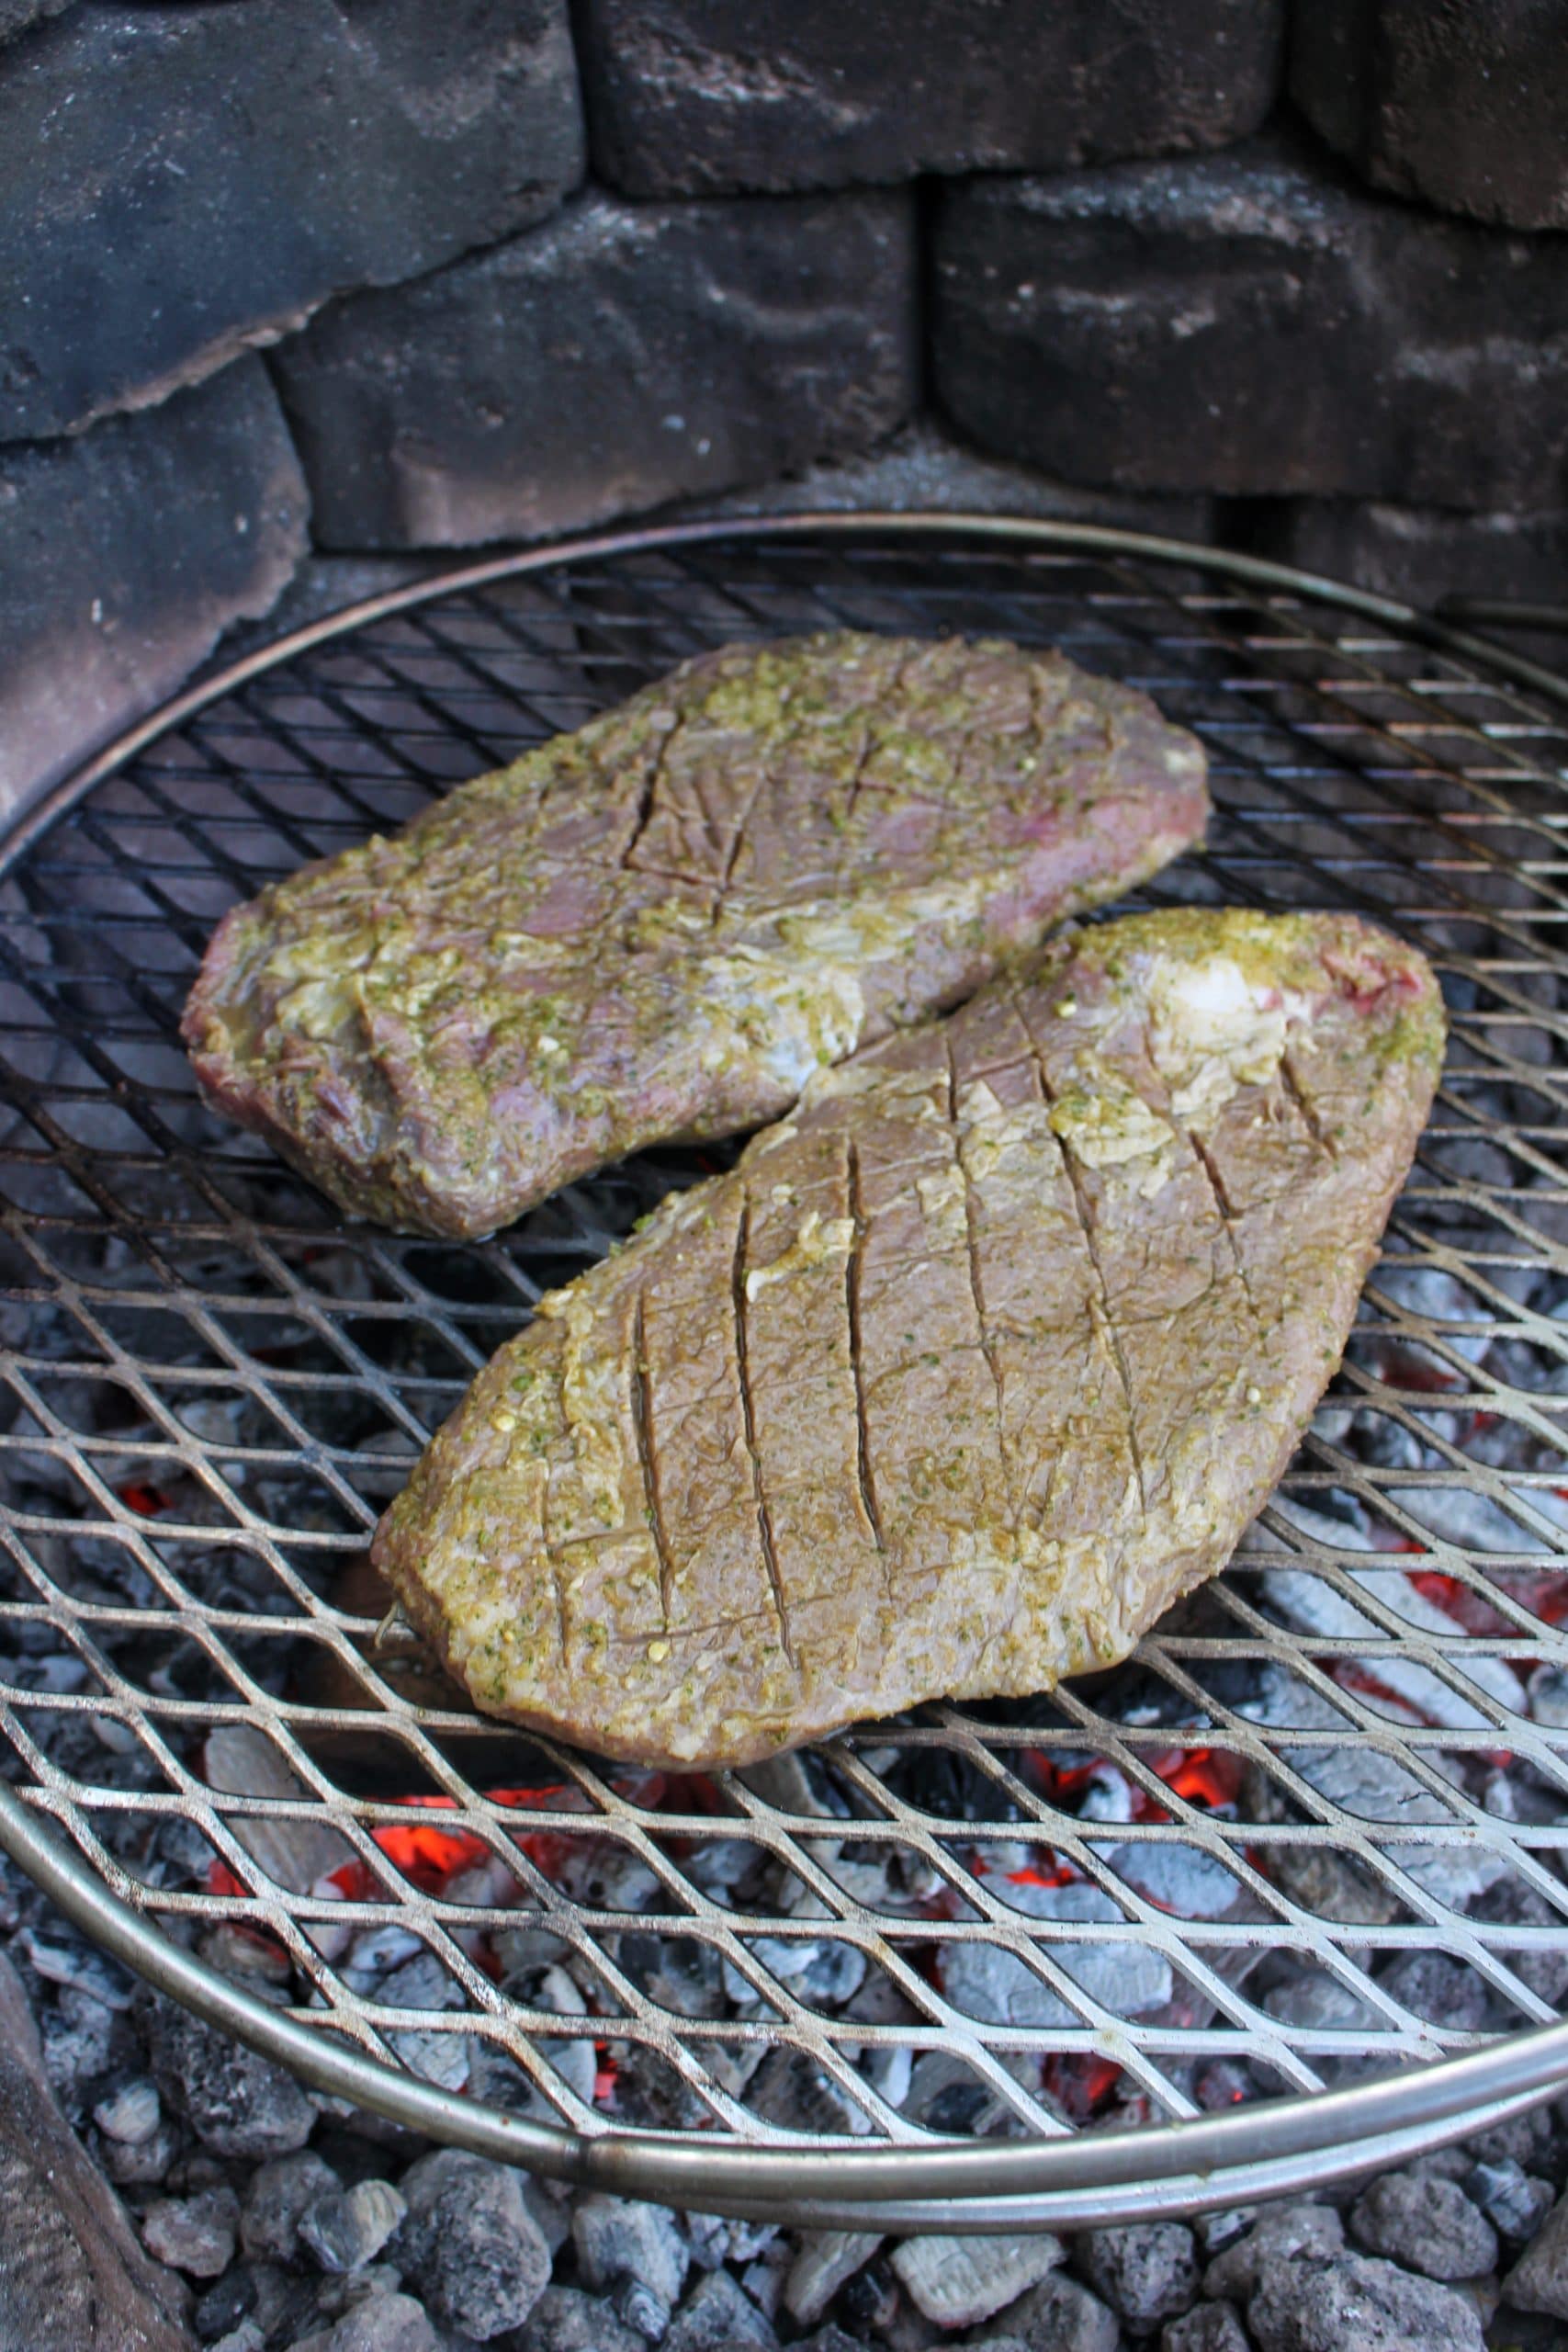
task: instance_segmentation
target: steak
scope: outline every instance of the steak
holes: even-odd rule
[[[373,1558],[479,1705],[611,1756],[671,1766],[732,1765],[928,1698],[1021,1695],[1121,1657],[1175,1597],[1220,1568],[1289,1459],[1334,1368],[1434,1092],[1445,1027],[1436,980],[1420,956],[1356,919],[1186,909],[1110,922],[1054,945],[1029,978],[1001,980],[947,1020],[904,1032],[811,1081],[796,1115],[755,1137],[732,1171],[667,1200],[625,1250],[540,1302],[535,1321],[482,1372],[378,1528]]]
[[[346,1209],[397,1227],[466,1238],[493,1230],[571,1178],[654,1140],[719,1136],[778,1114],[817,1069],[923,1014],[958,1001],[1064,916],[1121,893],[1201,836],[1207,807],[1202,748],[1137,692],[1080,672],[1062,656],[993,641],[916,641],[840,633],[705,654],[584,727],[452,792],[402,831],[308,867],[224,917],[186,1006],[182,1035],[214,1103],[265,1136]]]

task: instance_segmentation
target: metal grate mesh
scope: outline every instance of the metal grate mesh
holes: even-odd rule
[[[375,616],[252,676],[111,771],[17,854],[0,882],[0,1725],[27,1798],[165,1928],[310,2026],[473,2100],[591,2133],[664,2130],[716,2148],[1040,2138],[1105,2121],[1157,2122],[1430,2058],[1550,2018],[1567,1991],[1568,1526],[1563,725],[1499,676],[1333,605],[1143,556],[864,531],[583,554]],[[1142,898],[1352,908],[1393,923],[1438,964],[1454,1022],[1447,1079],[1337,1378],[1286,1480],[1224,1577],[1171,1613],[1126,1667],[1026,1706],[932,1707],[753,1773],[675,1780],[611,1770],[472,1714],[418,1657],[383,1641],[363,1545],[414,1453],[539,1293],[593,1260],[697,1159],[655,1153],[561,1193],[497,1241],[458,1249],[347,1226],[266,1152],[199,1108],[175,1032],[186,988],[218,915],[273,877],[411,816],[431,794],[602,709],[683,656],[724,640],[842,625],[1010,634],[1145,687],[1209,745],[1217,812],[1209,843]]]

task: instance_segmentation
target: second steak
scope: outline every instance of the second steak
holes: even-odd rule
[[[1062,656],[994,641],[920,641],[839,633],[702,655],[603,717],[449,794],[400,832],[308,867],[224,917],[190,996],[182,1030],[202,1085],[220,1109],[268,1138],[347,1209],[401,1229],[473,1238],[504,1224],[567,1181],[654,1140],[718,1136],[761,1123],[795,1101],[808,1075],[922,1013],[955,1003],[1067,913],[1099,904],[1155,872],[1201,833],[1207,808],[1203,750],[1139,693],[1080,672]]]

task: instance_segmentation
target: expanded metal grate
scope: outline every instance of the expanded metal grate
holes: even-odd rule
[[[14,837],[0,884],[0,1715],[16,1795],[0,1791],[0,1840],[122,1957],[334,2090],[473,2145],[674,2201],[833,2218],[986,2222],[1175,2210],[1405,2151],[1547,2086],[1566,2058],[1555,2005],[1568,1994],[1568,1442],[1566,717],[1476,645],[1295,575],[1099,531],[839,518],[649,533],[469,571],[339,616],[186,697]],[[477,1716],[381,1619],[364,1545],[413,1454],[539,1294],[601,1255],[698,1157],[656,1152],[564,1192],[491,1243],[451,1247],[349,1224],[261,1147],[200,1108],[175,1033],[184,994],[217,917],[274,877],[409,818],[432,794],[603,709],[684,656],[727,640],[836,626],[1011,635],[1145,688],[1209,746],[1216,812],[1209,841],[1139,899],[1350,908],[1393,924],[1438,965],[1453,1019],[1447,1077],[1329,1399],[1276,1496],[1222,1578],[1170,1612],[1127,1666],[1026,1704],[928,1707],[759,1771],[677,1779],[615,1769]]]

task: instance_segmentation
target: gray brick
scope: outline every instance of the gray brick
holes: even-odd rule
[[[201,0],[195,5],[97,6],[74,9],[27,35],[0,56],[0,153],[6,156],[6,204],[0,214],[0,440],[57,435],[212,372],[237,351],[295,327],[334,291],[409,278],[545,216],[582,173],[581,99],[561,0],[384,0],[348,11],[325,0],[271,0],[264,8]]]
[[[980,179],[945,192],[937,224],[934,354],[937,391],[958,425],[993,450],[1074,481],[1134,491],[1371,497],[1485,511],[1559,506],[1568,499],[1568,241],[1500,234],[1365,194],[1299,141],[1273,135],[1216,158],[1122,165],[1055,178]]]
[[[1096,160],[1217,146],[1255,130],[1272,105],[1281,69],[1283,0],[581,0],[584,67],[596,169],[628,194],[799,189],[983,168],[1053,170]]]
[[[906,192],[814,198],[760,198],[632,206],[595,193],[572,204],[545,227],[395,292],[362,295],[333,307],[277,355],[276,365],[305,459],[321,544],[348,549],[460,545],[550,534],[693,494],[762,479],[872,443],[900,422],[916,401],[912,200]]]
[[[1291,73],[1292,95],[1314,127],[1373,184],[1491,221],[1528,228],[1568,227],[1568,26],[1561,0],[1462,0],[1462,5],[1434,6],[1434,0],[1308,0],[1292,12]]]

